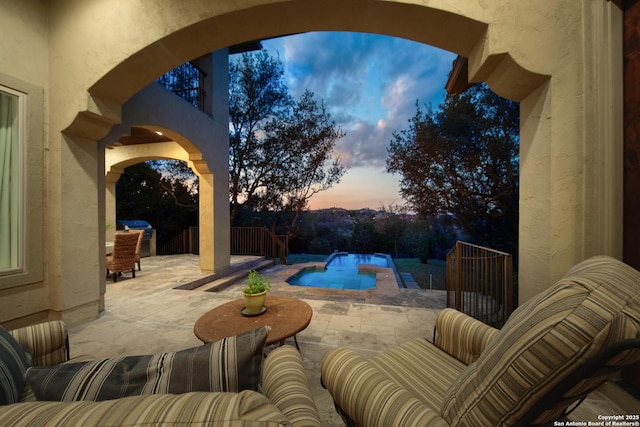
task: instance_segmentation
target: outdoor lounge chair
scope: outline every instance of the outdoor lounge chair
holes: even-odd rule
[[[106,264],[107,274],[112,271],[114,279],[115,283],[119,274],[126,271],[132,271],[132,277],[135,278],[135,264],[136,266],[135,255],[136,247],[139,236],[137,233],[124,232],[122,233],[116,233],[115,236],[114,245],[112,254],[106,257]]]
[[[640,361],[640,272],[613,258],[598,256],[583,262],[573,268],[556,284],[519,307],[500,330],[488,326],[471,317],[452,309],[441,310],[436,320],[433,344],[425,339],[414,340],[367,360],[347,348],[338,348],[329,352],[322,361],[322,381],[348,425],[375,426],[501,426],[546,424],[566,416],[567,411],[606,380],[616,376],[624,368]]]

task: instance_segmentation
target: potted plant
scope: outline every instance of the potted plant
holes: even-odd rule
[[[258,315],[265,311],[264,303],[266,298],[266,293],[272,288],[268,278],[254,270],[251,270],[248,274],[245,287],[243,288],[243,292],[245,307],[244,314],[251,315]]]

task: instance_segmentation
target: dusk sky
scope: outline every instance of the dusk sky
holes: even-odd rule
[[[316,99],[324,101],[333,119],[347,135],[337,143],[337,153],[350,168],[340,182],[331,189],[313,196],[310,202],[310,209],[337,207],[350,209],[387,207],[391,204],[405,204],[399,193],[399,176],[386,173],[387,148],[392,138],[392,132],[408,128],[408,121],[415,113],[417,100],[421,105],[430,104],[435,108],[439,106],[445,95],[444,86],[456,55],[421,43],[379,35],[355,33],[316,32],[263,41],[263,47],[273,56],[279,57],[285,69],[285,77],[292,96],[297,99],[307,88],[314,92]]]

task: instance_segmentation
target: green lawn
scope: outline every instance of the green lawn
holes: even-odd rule
[[[402,258],[393,260],[399,273],[407,272],[411,274],[420,287],[424,289],[430,289],[430,282],[431,284],[431,289],[444,290],[445,288],[446,262],[438,260],[430,260],[425,264],[421,263],[418,258]]]
[[[445,290],[445,284],[446,265],[445,261],[435,260],[431,260],[426,264],[421,263],[418,258],[402,258],[393,260],[399,273],[406,272],[410,273],[414,278],[418,285],[424,289],[429,289],[431,281],[432,289]],[[322,262],[330,255],[302,254],[292,254],[287,257],[289,264],[312,262]]]

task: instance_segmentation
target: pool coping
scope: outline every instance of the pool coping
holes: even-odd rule
[[[375,270],[376,276],[376,287],[363,290],[348,290],[329,288],[320,288],[291,285],[286,281],[304,269],[324,268],[325,262],[308,262],[289,265],[278,265],[264,269],[263,272],[270,278],[272,285],[271,292],[275,295],[284,295],[307,299],[318,299],[359,303],[422,307],[438,309],[446,307],[446,291],[438,290],[414,289],[398,287],[396,277],[393,269],[366,264],[368,269]]]
[[[382,267],[375,264],[358,264],[358,271],[374,273],[376,276],[376,286],[368,289],[372,289],[379,286],[378,279],[378,273],[380,273],[382,269],[389,269],[393,272],[396,282],[397,288],[405,288],[407,287],[398,271],[391,255],[376,252],[372,254],[375,257],[385,258],[386,262],[389,267]],[[306,270],[327,270],[326,266],[335,258],[339,256],[346,256],[351,254],[356,255],[369,255],[367,254],[357,254],[349,252],[339,251],[341,252],[335,252],[330,255],[322,262],[306,263],[311,264],[300,269],[297,272],[286,279],[287,283],[302,272]],[[354,289],[346,289],[349,291],[354,291]],[[302,285],[291,285],[294,286],[304,286]],[[334,288],[330,288],[336,290],[341,290]]]

